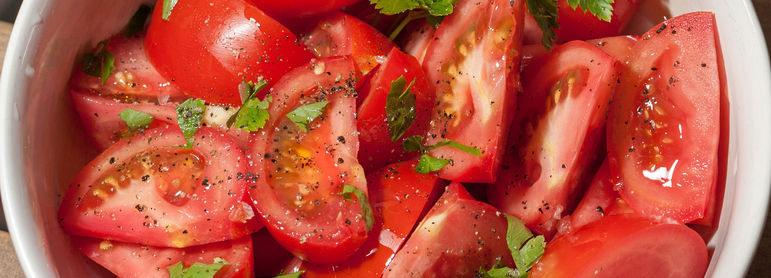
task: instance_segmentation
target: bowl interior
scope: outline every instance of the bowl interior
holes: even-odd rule
[[[140,3],[153,1],[132,0],[116,1],[84,0],[62,0],[58,1],[26,0],[13,32],[0,83],[0,154],[0,185],[6,216],[18,255],[27,275],[31,277],[88,277],[104,274],[103,270],[71,247],[69,238],[59,227],[56,214],[61,198],[74,176],[96,153],[83,133],[67,92],[67,82],[79,56],[98,42],[121,29]],[[725,164],[725,189],[719,225],[709,243],[712,254],[708,277],[730,277],[740,275],[748,266],[763,226],[771,181],[769,170],[771,166],[771,113],[767,108],[771,103],[771,77],[765,43],[750,1],[698,0],[646,1],[630,29],[635,33],[641,33],[663,19],[662,15],[677,15],[693,11],[706,10],[716,13],[725,65],[726,107],[727,112],[723,127],[728,126],[727,140],[720,143],[728,148],[723,155]]]

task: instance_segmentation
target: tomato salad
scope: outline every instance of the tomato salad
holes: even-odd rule
[[[331,0],[159,0],[154,7],[142,5],[121,32],[101,42],[85,55],[69,81],[71,96],[88,136],[101,153],[82,169],[70,186],[59,208],[59,222],[77,250],[120,277],[703,277],[708,264],[705,230],[715,229],[720,192],[718,182],[722,61],[713,13],[695,12],[664,20],[643,34],[620,34],[640,4],[640,0]]]

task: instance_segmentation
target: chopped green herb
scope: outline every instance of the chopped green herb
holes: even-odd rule
[[[305,270],[299,270],[301,271],[294,272],[292,273],[279,275],[274,277],[275,278],[300,278],[305,272]]]
[[[221,258],[214,258],[212,263],[208,264],[197,262],[185,269],[181,261],[177,263],[168,267],[167,268],[170,278],[211,278],[215,276],[215,274],[225,266],[230,264],[227,261]]]
[[[423,136],[417,135],[416,135],[405,138],[402,143],[404,151],[420,151],[420,152],[424,151],[423,143]]]
[[[425,174],[436,171],[440,170],[450,162],[444,159],[436,158],[424,153],[420,157],[419,161],[414,170],[414,171],[418,173]]]
[[[328,105],[328,101],[322,101],[302,106],[297,108],[285,116],[288,118],[298,126],[303,131],[307,132],[308,126],[311,122],[322,114],[324,109]]]
[[[154,118],[153,116],[133,109],[128,108],[119,113],[119,117],[125,122],[129,129],[123,136],[127,136],[139,130],[146,129],[152,122]]]
[[[474,147],[467,146],[459,143],[453,140],[447,139],[445,139],[431,146],[426,147],[426,150],[432,150],[443,146],[447,146],[452,147],[467,153],[477,156],[482,156],[481,152],[478,148]]]
[[[263,128],[269,118],[269,114],[267,110],[272,99],[269,95],[263,100],[259,100],[255,94],[267,86],[267,81],[261,79],[256,85],[252,82],[243,82],[241,88],[244,88],[245,92],[245,101],[235,114],[230,117],[227,122],[227,127],[234,127],[250,132],[257,131],[262,128]]]
[[[449,160],[442,159],[433,157],[427,154],[427,151],[435,149],[444,146],[449,146],[476,156],[481,156],[481,151],[477,148],[464,145],[452,140],[446,139],[429,146],[425,146],[422,144],[424,136],[416,135],[408,137],[403,140],[402,146],[405,151],[418,151],[423,153],[420,158],[414,170],[419,173],[427,173],[440,170],[449,163]]]
[[[541,257],[545,250],[545,238],[541,235],[534,237],[530,230],[525,225],[523,221],[510,215],[504,214],[507,220],[508,225],[506,238],[508,247],[510,251],[516,267],[519,272],[524,273],[528,273],[530,269]]]
[[[365,221],[367,231],[372,230],[374,223],[374,215],[365,192],[360,189],[355,187],[351,185],[344,185],[343,190],[341,194],[346,200],[352,201],[351,194],[355,195],[359,201],[362,212],[363,217]]]
[[[146,21],[152,10],[150,6],[142,4],[137,10],[128,23],[124,28],[124,37],[127,39],[143,31],[145,26]]]
[[[189,99],[176,107],[177,121],[188,144],[181,146],[188,149],[193,147],[194,140],[194,136],[196,132],[201,126],[203,115],[205,108],[205,102],[200,99]]]
[[[579,5],[584,13],[588,11],[595,16],[603,21],[610,22],[613,14],[613,6],[614,0],[567,0],[568,5],[575,10]]]
[[[404,134],[414,121],[416,117],[416,108],[415,103],[416,99],[416,95],[411,93],[410,89],[416,80],[413,80],[405,89],[406,81],[403,75],[396,79],[397,80],[392,81],[389,93],[387,94],[386,105],[385,104],[386,117],[389,128],[390,138],[394,142],[404,135]]]
[[[375,4],[375,8],[383,14],[390,15],[403,14],[396,22],[400,24],[392,26],[389,37],[393,41],[407,24],[413,20],[421,18],[426,18],[435,28],[442,21],[443,17],[452,13],[457,0],[370,0],[370,4]]]
[[[522,273],[517,270],[504,265],[499,261],[493,266],[492,266],[490,270],[486,270],[482,267],[477,271],[477,275],[474,277],[485,278],[525,278],[528,276],[528,272]]]
[[[176,4],[177,4],[178,0],[163,0],[163,2],[162,19],[168,21],[171,13]]]
[[[106,51],[105,48],[109,40],[105,40],[98,43],[94,52],[84,53],[81,69],[86,74],[97,77],[101,77],[101,83],[103,86],[115,68],[114,62],[115,58],[112,54]]]
[[[558,14],[557,0],[526,0],[527,10],[535,19],[537,24],[543,33],[541,44],[546,48],[550,49],[556,36],[552,29],[559,28],[559,23],[557,22]],[[579,5],[584,12],[588,11],[593,15],[602,20],[610,22],[613,12],[613,6],[614,0],[567,0],[568,5],[575,10]]]

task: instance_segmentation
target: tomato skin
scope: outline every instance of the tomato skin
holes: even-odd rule
[[[539,234],[552,235],[561,217],[570,213],[580,198],[579,194],[586,187],[601,159],[598,155],[601,140],[604,135],[606,113],[620,70],[615,59],[586,42],[575,41],[557,47],[547,54],[533,59],[523,72],[524,88],[514,121],[504,168],[495,184],[488,188],[488,200],[507,213],[523,220],[530,229]]]
[[[339,12],[335,12],[321,18],[313,30],[301,37],[302,42],[307,46],[310,51],[320,58],[339,56],[351,56],[358,69],[365,75],[371,71],[389,52],[395,46],[393,42],[371,26],[355,17]]]
[[[144,246],[136,244],[74,236],[72,240],[75,247],[91,259],[98,263],[120,277],[169,277],[168,267],[182,261],[184,268],[198,262],[209,264],[216,258],[225,259],[229,264],[218,271],[214,278],[243,277],[254,277],[253,272],[252,242],[251,237],[247,236],[232,240],[185,248],[171,248]]]
[[[406,53],[416,57],[419,62],[423,63],[427,50],[428,46],[434,37],[435,29],[427,20],[422,20],[418,22],[409,24],[405,29],[405,35],[400,36],[401,43],[400,44]]]
[[[60,223],[65,231],[73,235],[101,238],[161,247],[174,247],[179,248],[238,238],[259,229],[262,225],[254,215],[251,207],[246,201],[246,181],[237,178],[238,173],[246,173],[245,159],[242,152],[231,139],[219,132],[205,127],[200,128],[196,134],[196,141],[191,150],[172,147],[186,144],[179,127],[162,124],[161,127],[149,129],[132,137],[123,139],[103,152],[82,169],[69,188],[59,209]],[[184,157],[193,158],[192,166],[166,158]],[[183,194],[165,195],[174,193],[174,186]],[[226,161],[218,164],[206,164],[210,161]],[[140,168],[149,165],[144,171]],[[193,178],[188,180],[192,172]]]
[[[610,175],[608,164],[606,160],[595,175],[592,182],[574,211],[568,216],[562,218],[559,223],[557,236],[575,231],[588,224],[596,221],[612,213],[611,209],[620,197],[614,189],[613,179]]]
[[[295,18],[312,16],[338,10],[341,8],[355,3],[360,0],[327,0],[323,1],[309,0],[287,0],[283,1],[265,0],[246,0],[251,3],[252,3],[272,16],[282,18]]]
[[[434,175],[420,174],[413,171],[416,165],[416,161],[406,161],[398,163],[391,164],[368,175],[368,188],[376,220],[375,228],[371,231],[366,243],[360,248],[358,252],[342,264],[332,266],[303,263],[300,269],[305,270],[303,277],[309,278],[316,277],[380,277],[395,255],[404,243],[422,215],[426,212],[438,197],[444,182]]]
[[[668,224],[655,222],[634,214],[611,215],[585,226],[574,233],[558,237],[548,243],[544,255],[532,269],[529,277],[703,277],[708,264],[707,249],[705,244],[696,232],[681,224]]]
[[[403,139],[413,135],[424,135],[428,128],[428,124],[434,103],[434,92],[427,82],[421,66],[415,58],[402,52],[395,46],[389,53],[385,62],[372,73],[371,79],[359,90],[359,98],[364,98],[358,108],[357,126],[360,133],[359,137],[360,143],[359,160],[366,170],[377,169],[391,163],[405,160],[416,154],[403,151],[402,143]],[[402,76],[406,79],[407,84],[415,81],[410,90],[416,97],[415,105],[416,116],[415,120],[402,137],[396,141],[391,141],[389,128],[385,109],[387,97],[391,87],[391,82]]]
[[[611,175],[620,177],[624,182],[624,186],[617,189],[622,198],[636,211],[644,215],[666,218],[685,223],[704,217],[706,208],[714,193],[712,189],[716,183],[718,146],[720,130],[720,63],[717,59],[714,14],[702,12],[682,15],[657,25],[643,36],[633,48],[631,61],[622,76],[619,94],[615,97],[610,111],[607,137]]]
[[[613,14],[610,23],[600,19],[588,12],[584,13],[580,7],[573,9],[567,4],[567,0],[560,0],[558,3],[558,15],[557,22],[561,26],[554,31],[560,41],[585,40],[613,36],[617,36],[626,26],[639,7],[641,0],[617,0],[611,5],[614,7]]]
[[[461,182],[492,182],[496,179],[506,142],[507,128],[511,122],[516,100],[516,88],[519,82],[516,66],[519,62],[519,50],[521,46],[522,21],[524,14],[522,1],[488,0],[484,1],[462,0],[456,4],[455,12],[443,20],[428,47],[423,65],[430,84],[436,85],[436,103],[426,143],[430,145],[445,139],[451,139],[464,145],[476,147],[483,153],[480,157],[449,147],[436,148],[430,152],[431,156],[453,161],[438,172],[441,178]],[[488,61],[501,61],[494,63],[485,63]]]
[[[507,222],[503,214],[488,204],[474,200],[472,196],[458,183],[453,182],[445,189],[445,193],[441,196],[418,226],[402,249],[397,253],[392,262],[384,273],[383,277],[472,277],[480,268],[489,269],[499,260],[505,265],[512,266],[513,260],[506,243]]]
[[[150,59],[160,73],[177,84],[185,93],[212,103],[238,106],[242,103],[238,91],[238,85],[244,80],[256,82],[260,77],[268,80],[270,86],[280,77],[291,69],[307,62],[313,56],[298,41],[290,31],[255,7],[243,0],[194,0],[190,1],[180,1],[174,6],[168,21],[162,19],[162,9],[154,9],[145,44]],[[156,6],[161,8],[163,1],[159,0]]]
[[[368,238],[361,209],[356,198],[346,202],[338,193],[342,192],[344,184],[353,186],[367,193],[367,184],[361,165],[357,162],[358,142],[355,119],[356,95],[354,87],[358,75],[350,58],[340,57],[317,60],[291,71],[276,83],[271,93],[273,100],[269,109],[270,118],[261,132],[252,133],[253,144],[249,149],[251,172],[256,178],[250,185],[250,194],[263,220],[271,234],[282,246],[297,256],[314,263],[325,264],[339,263],[351,256]],[[318,102],[322,100],[329,101],[322,116],[313,121],[308,132],[300,131],[285,115],[301,105]]]

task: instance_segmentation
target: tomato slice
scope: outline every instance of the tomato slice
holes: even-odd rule
[[[302,36],[302,41],[317,57],[321,58],[337,56],[351,56],[358,69],[365,75],[381,62],[395,45],[386,37],[373,27],[362,21],[352,16],[340,12],[336,12],[322,18],[313,30],[306,35]]]
[[[297,40],[291,32],[251,4],[247,3],[243,0],[189,0],[176,2],[167,20],[162,19],[162,8],[157,8],[153,13],[145,44],[149,59],[163,75],[173,81],[189,95],[203,99],[211,103],[239,106],[242,102],[237,89],[242,80],[255,81],[261,78],[268,80],[270,85],[291,69],[307,62],[313,56]],[[156,7],[162,7],[164,1],[158,0]]]
[[[423,20],[418,23],[409,25],[405,29],[406,35],[402,35],[403,39],[403,43],[400,44],[406,53],[416,57],[419,62],[423,63],[429,45],[434,36],[435,30],[433,26],[426,20]]]
[[[645,215],[663,217],[682,222],[689,222],[704,217],[708,201],[712,197],[717,175],[717,158],[720,129],[720,93],[719,62],[717,58],[714,14],[705,12],[682,15],[664,22],[643,35],[632,51],[631,63],[623,73],[619,90],[610,110],[608,133],[608,147],[611,174],[622,178],[625,182],[619,193],[624,200],[636,211]]]
[[[516,66],[519,60],[523,12],[522,1],[492,0],[483,1],[471,0],[462,0],[457,3],[454,13],[444,19],[428,47],[423,65],[430,84],[436,84],[436,105],[433,112],[427,143],[432,144],[445,139],[450,139],[465,145],[476,147],[482,152],[481,158],[450,147],[438,148],[430,152],[431,156],[453,161],[439,172],[440,177],[458,182],[492,182],[496,178],[504,148],[509,124],[513,114],[516,97],[515,89],[519,82]]]
[[[238,277],[252,277],[253,269],[252,244],[251,237],[247,236],[232,240],[184,248],[174,248],[145,246],[137,244],[76,236],[72,237],[73,245],[81,252],[119,277],[169,277],[168,267],[181,261],[185,269],[196,262],[211,264],[215,258],[222,258],[229,263],[216,273],[215,278]]]
[[[573,232],[588,224],[596,221],[611,213],[611,209],[620,197],[614,189],[613,179],[610,175],[608,164],[606,160],[595,175],[592,182],[574,211],[568,216],[564,217],[559,221],[558,234],[564,234]]]
[[[180,248],[233,239],[249,234],[261,226],[246,198],[246,182],[242,176],[246,173],[246,162],[242,152],[230,138],[210,128],[202,127],[196,132],[194,146],[189,150],[177,147],[186,143],[177,125],[155,128],[120,141],[103,152],[81,170],[67,192],[59,209],[60,222],[66,232],[75,235],[101,238],[161,247],[173,247]]]
[[[305,270],[304,277],[380,277],[385,269],[406,240],[420,218],[430,207],[437,198],[444,182],[434,175],[420,174],[413,171],[416,165],[416,161],[406,161],[386,166],[373,173],[368,175],[370,198],[376,220],[375,228],[370,232],[367,242],[352,257],[342,264],[332,266],[303,263],[300,269]]]
[[[506,212],[523,220],[529,228],[540,234],[550,235],[556,229],[558,219],[570,212],[577,202],[580,194],[590,180],[602,157],[598,157],[597,151],[605,131],[605,119],[609,101],[619,77],[619,69],[615,59],[586,42],[574,41],[557,47],[545,56],[535,58],[523,72],[524,88],[512,129],[511,146],[504,162],[504,169],[495,184],[489,188],[488,197],[489,201]]]
[[[630,59],[632,53],[632,49],[638,40],[637,36],[626,35],[628,36],[621,36],[609,37],[591,40],[587,41],[589,43],[594,45],[602,50],[609,55],[614,57],[620,62],[622,67],[625,66]]]
[[[356,82],[356,71],[350,58],[343,57],[318,60],[298,68],[285,75],[275,86],[271,94],[273,101],[269,110],[270,118],[262,132],[253,136],[255,142],[249,150],[252,161],[251,172],[256,180],[250,184],[250,193],[261,216],[274,238],[283,246],[297,256],[311,262],[326,264],[340,263],[354,253],[366,240],[367,232],[358,200],[345,201],[340,194],[344,185],[351,185],[367,193],[367,185],[362,166],[357,162],[358,142],[355,119],[356,103],[354,86]],[[286,115],[298,107],[316,103],[322,101],[328,101],[322,115],[308,124],[308,131],[302,131]]]
[[[458,183],[453,182],[445,189],[445,193],[441,196],[418,226],[402,249],[398,252],[382,277],[420,277],[424,276],[445,277],[473,277],[480,268],[489,269],[499,260],[506,265],[513,265],[513,260],[506,243],[507,222],[503,214],[488,204],[474,200],[468,192]]]
[[[532,269],[529,277],[699,277],[703,277],[708,265],[706,245],[696,232],[681,224],[667,224],[657,223],[633,214],[609,216],[585,226],[574,233],[558,237],[547,244],[545,253],[538,263]]]
[[[373,72],[370,80],[359,90],[360,94],[359,98],[363,98],[358,110],[357,125],[360,132],[360,146],[359,159],[366,170],[377,169],[391,163],[405,160],[416,154],[404,152],[402,145],[403,138],[415,135],[424,135],[427,130],[431,112],[434,104],[434,93],[430,86],[427,82],[422,68],[415,58],[402,52],[395,46],[389,53],[384,63]],[[415,103],[416,118],[401,138],[394,142],[390,138],[389,126],[387,122],[386,106],[387,96],[390,90],[392,82],[403,76],[408,84],[415,82],[410,88],[410,92],[416,96]]]
[[[287,0],[283,1],[267,0],[246,0],[252,3],[272,16],[289,18],[306,17],[321,14],[338,10],[343,7],[354,3],[360,0],[327,0],[323,1],[311,0]]]
[[[115,68],[103,85],[101,78],[88,75],[78,68],[74,70],[70,82],[70,87],[77,90],[91,92],[98,95],[115,97],[125,101],[131,101],[137,98],[144,99],[153,99],[162,103],[186,98],[178,86],[162,76],[148,60],[144,45],[145,33],[140,33],[127,39],[121,34],[111,37],[103,49],[115,57],[114,64]]]

